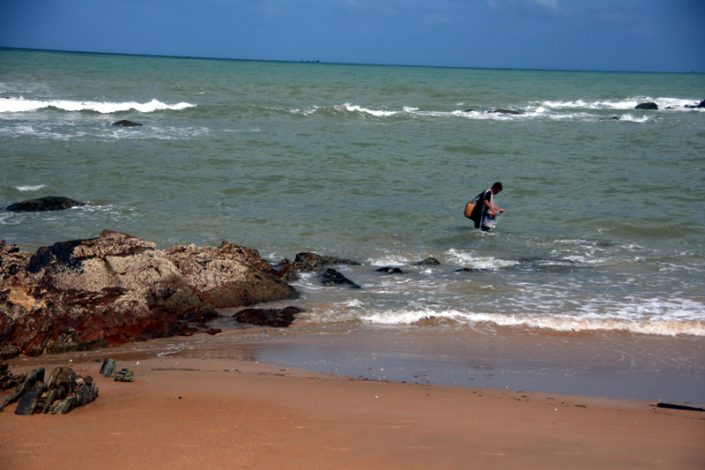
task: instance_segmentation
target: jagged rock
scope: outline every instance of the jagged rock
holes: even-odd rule
[[[648,110],[658,110],[658,106],[656,103],[652,102],[643,102],[645,103],[640,103],[636,105],[635,109]]]
[[[170,248],[165,252],[168,259],[174,263],[187,281],[193,287],[200,298],[217,308],[223,308],[253,305],[257,303],[298,298],[298,293],[294,288],[275,276],[275,270],[254,250],[224,241],[219,247],[199,247],[195,245],[177,246]]]
[[[133,382],[134,380],[134,372],[126,368],[122,368],[116,375],[114,379],[114,381],[119,382]]]
[[[93,401],[97,398],[98,394],[98,389],[93,381],[92,377],[88,376],[82,379],[78,379],[76,382],[77,388],[76,392],[77,401],[76,406],[82,406],[87,404]]]
[[[321,255],[311,252],[301,252],[296,255],[294,263],[295,269],[302,272],[313,272],[321,270],[323,267],[331,265],[360,265],[360,263],[353,260]]]
[[[100,371],[100,374],[106,377],[111,377],[114,372],[116,368],[116,364],[114,360],[109,358],[108,358],[103,361]]]
[[[243,323],[252,324],[260,326],[281,327],[288,327],[294,320],[297,314],[304,310],[293,306],[289,306],[282,309],[264,309],[252,308],[241,310],[233,315],[236,321]]]
[[[128,120],[118,120],[120,121],[116,121],[111,124],[112,126],[125,127],[140,127],[143,125],[140,123]]]
[[[375,270],[377,272],[388,274],[402,274],[404,273],[402,269],[398,267],[386,266],[387,267],[382,267]]]
[[[16,212],[56,211],[78,206],[83,206],[86,204],[69,198],[58,196],[46,196],[48,197],[43,197],[24,201],[12,204],[6,208],[6,210]]]
[[[65,414],[69,412],[78,405],[78,397],[75,395],[71,395],[63,400],[54,404],[49,410],[53,415],[60,414]]]
[[[322,284],[327,286],[340,285],[346,285],[352,288],[357,289],[362,288],[339,272],[332,268],[328,268],[323,272],[321,276],[321,280]]]
[[[44,368],[38,368],[33,370],[25,376],[24,381],[16,388],[14,392],[3,401],[0,405],[0,411],[4,409],[8,405],[17,401],[26,393],[33,389],[37,382],[42,382],[44,378],[45,370]]]
[[[22,383],[25,379],[25,375],[14,375],[10,372],[8,362],[0,362],[0,391],[8,390],[8,389],[16,387]]]
[[[421,266],[440,265],[441,263],[436,258],[432,257],[429,257],[416,263],[414,263],[414,265]]]
[[[45,385],[41,382],[36,382],[30,390],[21,395],[14,413],[20,415],[30,415],[34,413],[37,408],[41,394],[45,391]]]
[[[256,303],[296,298],[299,292],[276,276],[273,268],[254,250],[225,242],[219,247],[176,246],[166,250],[158,250],[153,242],[142,240],[123,233],[105,230],[97,238],[65,241],[39,248],[34,254],[20,253],[15,246],[0,242],[0,354],[10,358],[20,351],[26,355],[38,355],[47,352],[75,351],[122,344],[128,342],[175,335],[190,335],[197,331],[193,323],[201,324],[217,316],[215,308],[247,306]]]

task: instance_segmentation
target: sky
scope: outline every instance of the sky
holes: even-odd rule
[[[705,0],[0,0],[0,47],[159,55],[288,61],[317,60],[324,62],[468,67],[630,71],[705,72]]]

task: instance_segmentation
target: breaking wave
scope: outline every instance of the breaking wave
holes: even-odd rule
[[[137,111],[143,113],[148,113],[165,110],[183,110],[197,106],[191,103],[183,102],[172,104],[168,104],[155,99],[145,103],[135,102],[76,101],[74,100],[53,100],[25,99],[24,97],[14,98],[8,97],[0,100],[0,113],[14,113],[33,112],[48,109],[53,109],[71,112],[89,111],[103,114],[107,114],[130,111]]]

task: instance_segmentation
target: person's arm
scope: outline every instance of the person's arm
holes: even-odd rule
[[[504,209],[493,203],[491,198],[485,198],[484,201],[485,206],[489,212],[493,217],[496,217],[497,213],[501,213],[504,212]]]

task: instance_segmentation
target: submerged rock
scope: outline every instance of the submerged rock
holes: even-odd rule
[[[353,260],[329,256],[320,255],[312,252],[302,252],[297,254],[294,263],[295,269],[302,272],[313,272],[321,270],[323,267],[331,265],[360,265],[360,263]]]
[[[360,289],[361,287],[349,279],[339,272],[332,268],[328,268],[323,272],[321,276],[321,280],[322,284],[327,286],[340,285],[345,285],[355,289]]]
[[[433,257],[429,257],[417,262],[413,264],[415,265],[420,266],[424,266],[441,265],[440,261]]]
[[[685,109],[686,108],[692,109],[705,108],[705,100],[702,100],[699,104],[695,105],[685,105]]]
[[[520,115],[524,114],[524,111],[508,109],[500,108],[496,109],[493,109],[486,112],[491,113],[510,115]]]
[[[112,126],[125,127],[140,127],[143,125],[140,123],[128,120],[118,120],[120,121],[116,121],[111,124]]]
[[[86,205],[83,203],[69,198],[58,196],[49,196],[27,200],[12,204],[5,209],[14,212],[26,212],[49,211],[65,210],[74,207]]]
[[[377,272],[388,274],[402,274],[404,273],[402,269],[398,267],[386,266],[387,267],[382,267],[375,270]]]
[[[303,310],[297,307],[289,306],[282,309],[265,309],[251,308],[242,310],[234,314],[232,318],[241,323],[251,324],[260,326],[279,327],[288,327],[294,321],[297,314],[302,312]]]

